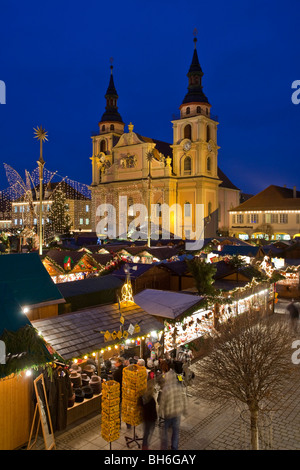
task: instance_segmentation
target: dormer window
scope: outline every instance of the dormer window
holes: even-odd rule
[[[190,107],[187,107],[186,110],[186,114],[189,115],[190,113]]]

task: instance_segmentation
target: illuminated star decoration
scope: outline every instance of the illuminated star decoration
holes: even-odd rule
[[[44,140],[48,141],[48,137],[47,132],[41,125],[40,127],[34,128],[35,134],[35,138],[36,138],[41,141],[45,141]]]
[[[44,163],[42,155],[42,144],[44,141],[48,141],[48,134],[46,130],[41,126],[36,128],[34,128],[35,138],[39,140],[40,142],[40,157],[39,161],[40,163]]]

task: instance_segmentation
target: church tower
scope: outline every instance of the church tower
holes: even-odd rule
[[[118,141],[120,137],[124,132],[125,125],[119,112],[117,107],[118,95],[114,84],[113,73],[113,67],[111,64],[110,69],[111,70],[109,84],[105,95],[106,103],[105,111],[102,116],[100,121],[98,124],[100,133],[92,136],[93,146],[93,156],[91,157],[93,169],[92,173],[93,177],[92,186],[99,184],[101,177],[101,171],[102,163],[105,159],[106,163],[110,165],[113,163],[112,150]]]
[[[196,46],[198,41],[194,37],[194,50],[191,64],[187,74],[188,80],[188,89],[180,107],[180,118],[172,121],[173,127],[173,173],[177,176],[179,204],[184,208],[186,204],[190,204],[190,229],[195,232],[195,217],[194,210],[195,204],[204,204],[205,227],[205,237],[215,236],[218,223],[218,187],[221,182],[218,177],[218,166],[217,155],[218,151],[217,140],[217,118],[211,114],[211,105],[203,90],[202,79],[204,74],[200,65]]]

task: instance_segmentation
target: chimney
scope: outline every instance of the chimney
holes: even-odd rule
[[[296,186],[293,186],[293,198],[296,198],[297,196]]]

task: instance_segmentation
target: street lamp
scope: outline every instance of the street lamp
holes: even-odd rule
[[[41,126],[36,129],[34,129],[35,133],[35,137],[40,141],[40,156],[38,161],[37,161],[39,169],[39,180],[40,184],[39,191],[39,254],[42,255],[43,251],[42,252],[43,244],[43,238],[42,215],[42,209],[43,187],[43,171],[45,163],[43,156],[42,146],[44,141],[48,141],[47,132]]]

